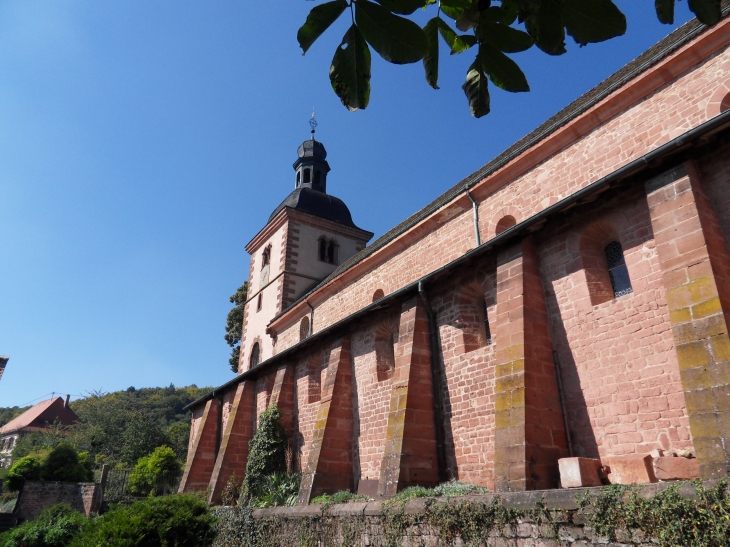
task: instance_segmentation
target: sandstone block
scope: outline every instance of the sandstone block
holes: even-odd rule
[[[663,457],[655,460],[654,465],[656,478],[659,480],[686,480],[699,478],[699,464],[697,459],[690,459],[682,457]]]
[[[569,458],[562,458],[558,460],[561,483],[563,488],[585,487],[600,486],[601,482],[598,469],[602,466],[600,460],[588,458],[575,457]]]
[[[611,472],[608,478],[612,484],[637,484],[656,483],[657,479],[654,473],[653,459],[650,454],[635,454],[633,455],[617,456],[610,458],[610,462]]]

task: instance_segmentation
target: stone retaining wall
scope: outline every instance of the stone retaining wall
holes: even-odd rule
[[[465,543],[460,537],[445,540],[444,531],[422,522],[399,529],[392,523],[424,515],[429,505],[438,504],[468,502],[490,506],[496,502],[505,509],[514,510],[505,523],[495,525],[482,544],[488,547],[584,547],[595,545],[614,547],[641,547],[656,546],[657,542],[648,537],[640,530],[617,530],[615,544],[597,535],[589,525],[590,504],[581,509],[579,500],[596,498],[601,491],[601,487],[452,497],[448,498],[421,498],[408,501],[401,505],[389,505],[380,501],[340,504],[326,507],[321,504],[292,507],[279,507],[254,510],[252,516],[261,537],[256,541],[250,541],[250,522],[246,524],[245,510],[229,507],[220,507],[214,510],[221,517],[222,531],[213,547],[255,547],[260,544],[269,547],[329,547],[342,546],[381,547],[430,547],[449,545],[464,547]],[[641,497],[651,497],[666,489],[670,482],[643,486],[640,491]],[[697,496],[693,483],[684,483],[679,490],[680,496],[692,499]],[[714,486],[715,481],[706,481],[705,488]]]
[[[77,483],[55,482],[26,481],[21,491],[19,500],[15,513],[20,519],[31,520],[38,516],[43,509],[57,504],[64,503],[69,505],[74,509],[88,516],[93,512],[98,513],[101,507],[103,495],[101,485],[96,483]]]

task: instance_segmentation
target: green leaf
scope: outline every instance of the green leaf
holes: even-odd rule
[[[451,54],[457,54],[465,51],[477,43],[476,36],[470,35],[458,35],[446,22],[439,18],[438,20],[439,32],[447,44],[451,49]]]
[[[438,85],[439,65],[439,32],[438,32],[440,17],[435,17],[428,22],[424,28],[424,31],[429,42],[429,48],[423,60],[427,83],[435,89],[439,89]]]
[[[514,92],[526,92],[530,89],[524,74],[517,64],[511,59],[499,50],[488,44],[482,42],[479,49],[478,60],[480,61],[483,71],[487,73],[492,82],[497,86],[507,91]]]
[[[528,32],[534,40],[536,45],[543,51],[551,55],[561,55],[566,52],[565,45],[565,31],[563,25],[561,14],[561,4],[556,0],[542,0],[539,5],[538,9],[527,16],[525,20],[525,25]]]
[[[477,28],[477,34],[481,40],[489,43],[501,51],[508,53],[515,53],[525,51],[534,45],[534,40],[530,35],[524,32],[506,25],[483,22]]]
[[[562,16],[567,31],[574,39],[581,46],[591,43],[601,42],[625,34],[627,26],[625,15],[619,10],[612,0],[563,0]]]
[[[310,11],[304,24],[299,30],[297,35],[297,39],[304,54],[322,33],[341,15],[348,5],[346,0],[335,0],[315,7]]]
[[[330,78],[333,89],[344,105],[351,111],[366,108],[369,102],[370,92],[371,64],[371,55],[366,42],[357,26],[353,24],[346,33],[341,44],[337,49],[333,58],[330,70]]]
[[[706,25],[713,25],[719,21],[721,17],[721,0],[689,0],[688,4],[691,11],[695,14],[699,21]]]
[[[394,13],[409,15],[418,9],[426,6],[429,2],[426,0],[375,0],[386,9]]]
[[[463,11],[460,17],[456,20],[455,25],[460,31],[465,32],[477,25],[480,19],[480,11],[470,8]]]
[[[442,12],[450,18],[455,20],[459,19],[465,10],[470,8],[472,4],[471,0],[441,0],[440,7]]]
[[[367,41],[386,61],[396,64],[414,63],[422,59],[428,51],[429,43],[424,32],[418,25],[407,19],[394,15],[380,5],[364,0],[355,1],[356,9],[356,22],[358,27]]]
[[[674,8],[675,0],[655,0],[655,8],[658,18],[661,23],[668,24],[673,24],[674,20]]]
[[[490,98],[488,90],[488,81],[481,68],[479,61],[477,60],[470,67],[467,74],[466,80],[462,87],[469,102],[471,112],[474,117],[479,118],[489,113],[490,109]]]

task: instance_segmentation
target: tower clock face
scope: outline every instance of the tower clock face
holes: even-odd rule
[[[262,287],[266,285],[269,281],[269,265],[267,265],[262,268],[260,275],[260,287]]]

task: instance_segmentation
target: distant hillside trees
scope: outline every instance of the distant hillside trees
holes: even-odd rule
[[[131,387],[124,391],[110,393],[92,392],[88,397],[71,402],[71,407],[81,420],[78,424],[68,427],[51,424],[48,432],[35,432],[23,438],[14,451],[14,458],[22,457],[38,449],[51,449],[63,442],[69,443],[79,451],[88,452],[90,461],[96,466],[106,463],[118,467],[132,467],[141,457],[146,456],[160,446],[170,446],[181,463],[186,460],[190,428],[190,414],[182,409],[188,404],[208,392],[212,388],[199,388],[195,385],[181,388],[171,385],[165,388],[149,388],[137,389]],[[0,409],[0,416],[11,415],[15,409]]]

